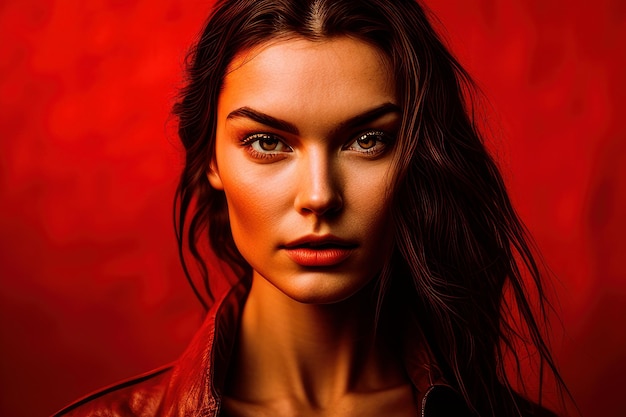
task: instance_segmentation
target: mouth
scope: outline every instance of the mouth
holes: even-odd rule
[[[318,250],[337,248],[352,249],[357,247],[357,244],[331,235],[320,236],[314,235],[299,238],[282,246],[286,249],[308,248],[309,249],[320,249]]]
[[[295,245],[286,245],[285,247],[288,249],[304,248],[321,250],[325,249],[338,248],[347,248],[356,247],[356,245],[352,245],[347,243],[341,242],[306,242],[308,243],[303,243]]]
[[[297,264],[304,267],[326,267],[339,265],[350,257],[358,245],[355,243],[332,236],[306,236],[286,244],[281,248],[285,250],[288,257]]]

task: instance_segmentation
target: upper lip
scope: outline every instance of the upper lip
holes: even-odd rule
[[[357,244],[353,242],[343,239],[337,237],[332,235],[307,235],[294,240],[282,245],[286,248],[310,247],[312,248],[324,246],[336,246],[348,248],[352,248],[357,246]]]

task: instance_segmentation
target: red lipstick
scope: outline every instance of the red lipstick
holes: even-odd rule
[[[310,235],[293,241],[283,246],[286,253],[294,262],[301,266],[308,267],[324,267],[338,265],[347,259],[353,252],[357,245],[351,242],[329,235],[320,236],[316,235]]]

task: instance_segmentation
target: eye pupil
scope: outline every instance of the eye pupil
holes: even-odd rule
[[[260,147],[264,150],[269,151],[275,150],[278,144],[278,140],[273,138],[263,138],[259,140],[259,143]]]
[[[378,135],[369,135],[369,134],[363,136],[357,140],[360,146],[364,149],[369,149],[375,146],[377,142]]]

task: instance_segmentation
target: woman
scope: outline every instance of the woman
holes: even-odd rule
[[[227,416],[367,416],[464,415],[497,416],[554,415],[539,404],[515,392],[505,367],[523,335],[540,358],[539,386],[541,391],[544,365],[561,381],[533,313],[522,271],[526,272],[542,307],[545,303],[541,280],[522,227],[512,208],[499,173],[470,117],[468,77],[436,36],[420,6],[411,0],[227,0],[218,2],[191,56],[186,86],[175,109],[187,157],[176,199],[176,221],[181,257],[188,278],[208,311],[206,321],[183,356],[174,364],[87,397],[56,415]],[[226,278],[209,274],[202,247],[208,235],[212,250],[235,271],[236,279],[228,293],[214,300],[210,285]],[[187,249],[198,260],[207,297],[194,285],[185,255]]]

